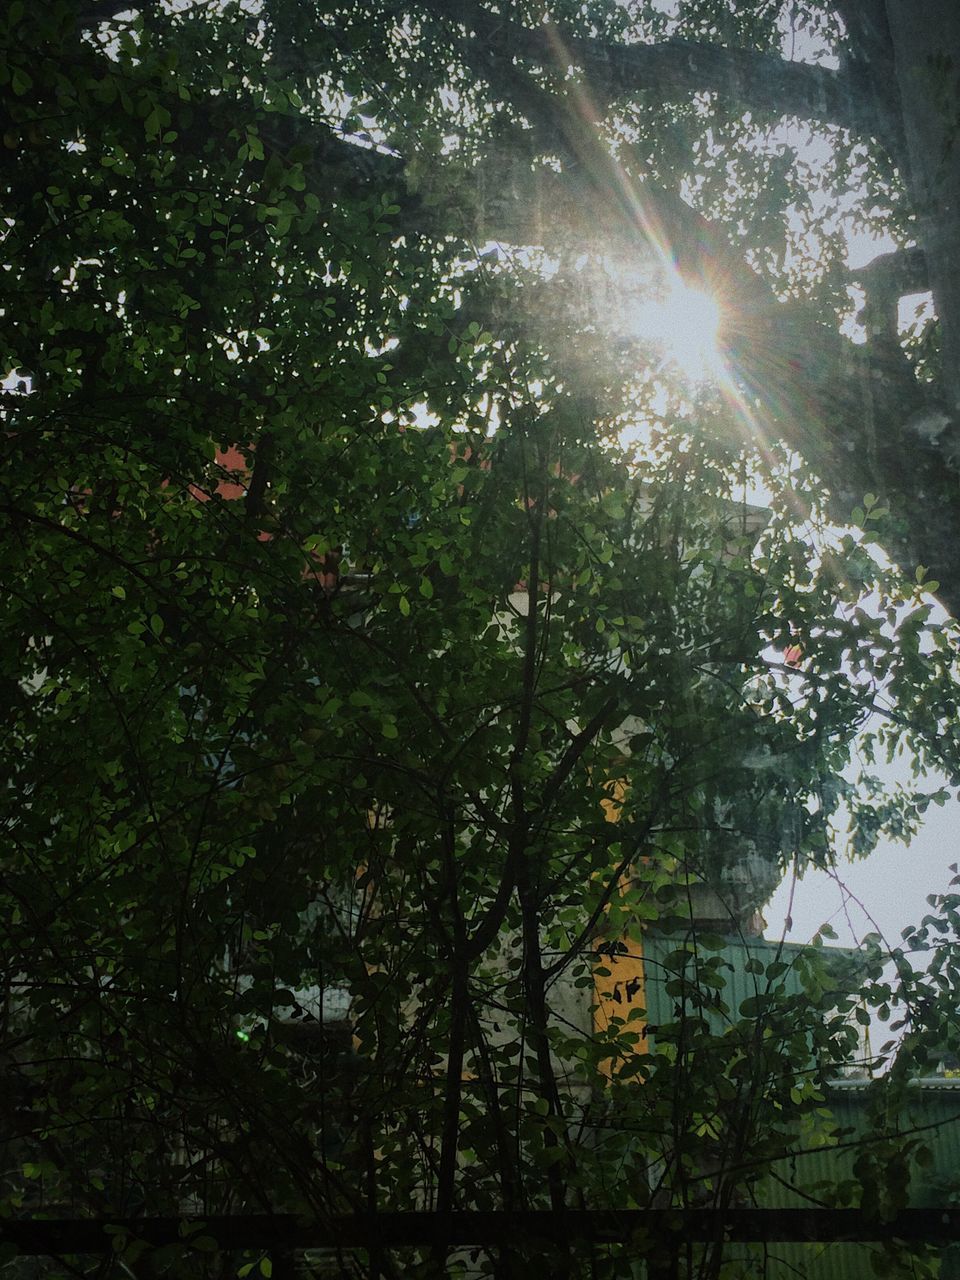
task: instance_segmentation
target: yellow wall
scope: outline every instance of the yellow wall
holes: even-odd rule
[[[612,1020],[626,1020],[632,1010],[645,1007],[644,963],[641,933],[638,925],[628,925],[616,938],[605,932],[595,943],[594,977],[595,1007],[593,1018],[594,1031],[599,1034],[606,1034]],[[619,781],[612,784],[609,796],[601,802],[607,821],[618,822],[626,785]],[[615,1078],[619,1067],[615,1059],[605,1059],[601,1069],[606,1078]],[[630,1025],[630,1029],[642,1035],[646,1024],[637,1018]],[[644,1053],[648,1050],[643,1037],[634,1045],[634,1052]],[[624,891],[627,885],[622,882],[620,892]]]

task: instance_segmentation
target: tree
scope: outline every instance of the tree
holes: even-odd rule
[[[943,539],[957,501],[939,467],[950,433],[907,460],[876,433],[922,401],[937,369],[928,334],[914,356],[891,346],[887,319],[862,358],[844,347],[825,319],[843,284],[835,269],[790,282],[775,249],[799,176],[774,155],[749,141],[786,109],[887,138],[892,127],[877,101],[845,94],[882,32],[852,14],[846,71],[784,63],[776,12],[689,6],[681,38],[656,11],[562,5],[547,28],[532,11],[384,3],[307,5],[8,6],[6,227],[3,313],[10,371],[5,400],[3,675],[11,716],[4,746],[9,854],[4,870],[8,1209],[96,1217],[284,1210],[316,1221],[361,1209],[732,1207],[755,1193],[769,1165],[807,1142],[836,1140],[818,1118],[824,1077],[851,1053],[850,996],[811,961],[806,1002],[780,956],[762,971],[753,1008],[726,1009],[723,944],[690,932],[691,885],[722,887],[749,847],[757,867],[826,861],[845,805],[862,853],[885,831],[907,834],[940,785],[887,795],[869,777],[869,755],[909,747],[957,785],[954,635],[856,533],[813,528],[849,505],[903,559],[918,545],[952,599]],[[725,397],[671,376],[655,341],[626,334],[624,297],[656,297],[675,266],[687,278],[725,281],[727,347],[739,370]],[[679,940],[678,1017],[644,1054],[642,1018],[588,1017],[591,991],[642,921]],[[893,1083],[953,1029],[955,900],[944,900],[936,984],[902,966],[899,992],[912,1018]],[[851,217],[901,200],[888,155],[836,133],[830,165],[857,165]],[[622,1250],[535,1247],[556,1274],[627,1274]],[[707,215],[746,216],[756,275],[679,194],[681,175]],[[441,1243],[415,1256],[376,1250],[371,1273],[457,1271]],[[118,1239],[123,1267],[205,1267],[203,1243],[158,1258]],[[513,1276],[531,1251],[519,1236],[477,1264]],[[877,1007],[895,1000],[876,953],[858,983]],[[863,722],[874,712],[858,785],[840,778]],[[951,296],[928,249],[949,370]],[[699,1275],[719,1275],[725,1259],[719,1238],[688,1259]],[[858,395],[884,351],[893,393]],[[799,8],[794,17],[840,40],[837,16]],[[747,480],[764,475],[767,527],[746,501]],[[738,81],[737,98],[690,98],[692,64],[698,89]],[[943,494],[941,529],[928,502],[912,511],[922,481]],[[888,303],[901,281],[896,264],[873,270]],[[655,86],[628,102],[629,77],[643,73]],[[736,156],[741,190],[726,190],[726,156]],[[634,21],[662,39],[626,46]]]

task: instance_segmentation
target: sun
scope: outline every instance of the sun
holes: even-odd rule
[[[705,292],[692,288],[677,277],[659,298],[648,299],[632,307],[628,318],[629,327],[636,337],[655,343],[664,349],[665,362],[674,364],[691,383],[717,380],[722,372],[722,362],[717,341],[720,321],[720,309],[716,300]]]

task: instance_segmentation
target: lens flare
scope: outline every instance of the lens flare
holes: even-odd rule
[[[677,280],[661,298],[646,300],[632,309],[629,324],[636,337],[662,346],[667,361],[676,365],[690,381],[699,382],[718,379],[722,371],[722,363],[717,342],[720,319],[720,311],[716,299]]]

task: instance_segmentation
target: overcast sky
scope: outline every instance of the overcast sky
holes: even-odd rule
[[[955,799],[942,808],[930,805],[922,829],[909,846],[885,840],[870,857],[850,863],[838,848],[837,878],[812,870],[796,883],[790,905],[791,876],[785,879],[763,913],[767,922],[766,936],[771,939],[782,935],[789,907],[793,928],[785,935],[789,941],[807,942],[823,922],[829,922],[838,934],[839,944],[854,945],[868,932],[880,932],[890,946],[898,945],[905,926],[919,923],[929,911],[927,895],[947,891],[952,874],[949,864],[960,863],[960,804]],[[907,767],[874,770],[878,775],[909,783]]]

